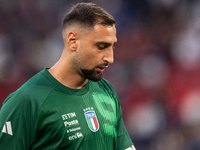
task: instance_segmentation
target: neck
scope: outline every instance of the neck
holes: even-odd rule
[[[79,89],[83,87],[87,84],[88,80],[88,79],[83,78],[80,74],[73,69],[69,64],[72,64],[69,62],[65,60],[71,60],[66,58],[64,59],[63,60],[61,56],[61,59],[52,67],[48,70],[52,75],[55,78],[61,83],[66,86],[70,88],[77,89]]]

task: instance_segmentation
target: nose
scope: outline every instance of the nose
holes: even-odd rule
[[[104,54],[103,60],[109,63],[110,64],[112,64],[114,61],[114,54],[112,46],[111,48],[107,49],[107,51],[105,51],[105,56]]]

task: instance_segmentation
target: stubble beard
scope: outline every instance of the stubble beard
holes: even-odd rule
[[[87,70],[89,69],[81,69],[82,75],[83,77],[89,80],[94,81],[96,82],[101,80],[103,77],[103,73],[101,72],[95,72],[95,69]]]
[[[75,59],[72,64],[73,68],[77,71],[78,71],[81,76],[86,79],[97,82],[98,81],[100,81],[103,77],[103,72],[99,72],[95,71],[95,69],[96,67],[92,69],[85,69],[81,68],[81,67],[78,62],[80,62],[76,59]]]
[[[95,71],[95,68],[99,67],[100,66],[108,66],[108,63],[106,63],[98,65],[97,66],[92,69],[83,69],[81,64],[82,64],[82,63],[84,59],[81,57],[83,57],[80,53],[79,56],[74,59],[72,65],[74,69],[78,71],[81,76],[86,79],[97,82],[98,81],[100,81],[103,77],[103,72],[99,72]]]

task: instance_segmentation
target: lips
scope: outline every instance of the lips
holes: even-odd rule
[[[102,72],[106,69],[104,68],[99,68],[101,67],[97,68],[99,72]]]
[[[103,70],[105,67],[98,67]]]
[[[96,68],[98,68],[98,71],[103,72],[105,69],[106,68],[109,66],[101,66]]]

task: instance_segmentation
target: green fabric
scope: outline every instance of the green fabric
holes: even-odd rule
[[[71,89],[59,83],[48,71],[46,67],[45,69],[34,76],[15,92],[9,95],[3,104],[0,113],[0,149],[25,150],[31,149],[36,150],[87,150],[108,150],[117,149],[122,150],[130,147],[132,143],[124,125],[118,98],[110,83],[104,79],[98,82],[89,81],[82,89]],[[91,122],[86,122],[88,117]]]

